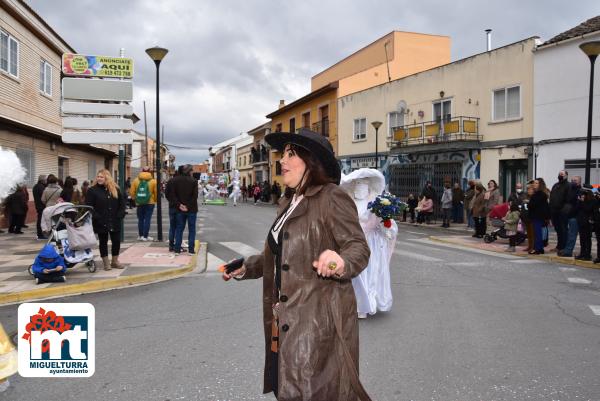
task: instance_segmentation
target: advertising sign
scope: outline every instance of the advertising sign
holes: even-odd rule
[[[133,78],[133,59],[90,55],[82,55],[67,53],[62,55],[62,70],[63,74],[70,76],[104,77],[123,78]]]
[[[375,167],[375,157],[363,157],[361,158],[357,158],[351,159],[351,168],[352,170],[362,168],[366,168]]]
[[[133,82],[129,80],[111,80],[101,79],[69,78],[65,77],[62,81],[62,93],[63,99],[79,100],[131,102],[133,99]]]

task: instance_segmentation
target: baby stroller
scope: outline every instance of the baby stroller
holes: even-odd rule
[[[509,237],[505,228],[505,222],[501,219],[496,219],[491,219],[491,224],[495,229],[488,234],[484,235],[483,239],[485,243],[491,243],[495,241],[499,238],[508,239]],[[524,242],[526,238],[525,234],[519,230],[517,230],[516,238],[516,244],[519,245]]]
[[[51,232],[50,233],[47,243],[53,245],[59,255],[63,256],[67,269],[72,268],[80,263],[84,263],[90,273],[95,273],[96,267],[92,249],[88,248],[80,250],[72,250],[68,242],[72,239],[75,243],[75,237],[78,232],[89,231],[92,225],[92,217],[91,213],[94,207],[83,205],[75,205],[66,202],[45,209],[42,220],[42,230]],[[28,269],[29,273],[33,275],[32,264]],[[49,222],[49,230],[43,230],[48,227],[47,222]]]

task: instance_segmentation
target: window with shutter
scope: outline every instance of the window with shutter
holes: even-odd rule
[[[45,85],[45,93],[50,96],[52,95],[52,69],[50,64],[46,63],[46,69],[45,78],[46,76]]]
[[[354,129],[353,138],[355,141],[360,140],[366,139],[366,118],[361,118],[359,119],[355,119],[354,122]]]
[[[33,182],[34,170],[33,172],[34,160],[33,152],[31,149],[21,148],[17,148],[15,152],[22,166],[26,170],[25,183],[30,186],[36,184]]]
[[[42,61],[40,61],[40,71],[39,80],[40,78],[39,85],[39,89],[42,93],[44,91],[45,87],[45,63],[42,59]]]
[[[88,180],[94,180],[96,176],[96,160],[88,160]]]
[[[6,72],[8,72],[9,59],[8,40],[8,36],[5,32],[0,32],[0,69]]]
[[[14,76],[18,78],[18,43],[14,38],[10,37],[9,38],[9,55],[10,53],[9,62],[9,73]]]
[[[520,96],[520,86],[514,86],[496,90],[493,92],[492,121],[502,121],[508,119],[515,119],[521,117]]]
[[[506,118],[520,118],[520,87],[516,87],[508,88],[507,90],[506,97],[507,101],[506,102],[507,106],[506,107]]]
[[[0,70],[4,71],[17,78],[18,78],[19,56],[19,44],[17,40],[4,31],[0,31]]]
[[[52,94],[52,70],[51,65],[47,62],[43,60],[40,63],[40,83],[39,88],[41,92],[49,96],[53,95]]]
[[[402,113],[396,112],[392,112],[390,113],[389,114],[389,128],[388,137],[392,137],[394,133],[395,130],[404,125],[404,114]]]

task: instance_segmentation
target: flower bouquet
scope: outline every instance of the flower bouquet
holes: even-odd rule
[[[388,228],[392,228],[392,219],[397,219],[407,207],[407,204],[401,201],[400,199],[389,193],[385,192],[383,194],[378,196],[374,201],[368,203],[367,208],[378,217],[382,220],[384,227]]]

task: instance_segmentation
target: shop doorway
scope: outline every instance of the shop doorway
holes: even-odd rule
[[[528,180],[528,159],[511,159],[509,160],[500,160],[500,191],[505,201],[507,200],[510,193],[514,191],[516,183],[522,183],[524,189]]]

